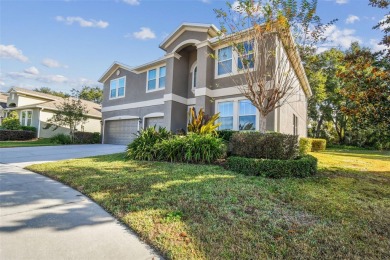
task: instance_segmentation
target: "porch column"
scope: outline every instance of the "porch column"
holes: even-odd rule
[[[196,102],[195,106],[198,112],[200,108],[204,108],[205,114],[212,115],[214,112],[214,106],[211,101],[210,93],[213,88],[212,84],[214,76],[214,61],[209,55],[214,52],[209,46],[208,42],[204,42],[197,44],[197,86],[195,92]]]

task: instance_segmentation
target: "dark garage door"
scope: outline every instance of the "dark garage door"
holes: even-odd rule
[[[164,122],[164,118],[162,117],[154,117],[152,118],[146,118],[145,121],[145,128],[147,128],[147,127],[156,125],[157,130],[159,126],[164,127],[165,127]]]
[[[129,120],[122,120],[106,121],[105,124],[104,139],[104,143],[111,144],[119,144],[126,145],[130,143],[136,137],[135,135],[137,132],[138,124],[138,120],[136,119],[133,119]]]

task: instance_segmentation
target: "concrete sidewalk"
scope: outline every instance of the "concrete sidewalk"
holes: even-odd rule
[[[17,153],[12,161],[12,164],[0,164],[0,259],[132,259],[162,259],[155,251],[140,240],[136,235],[121,224],[99,206],[83,195],[69,187],[48,178],[16,166],[18,163],[22,165],[43,161],[49,158],[38,158],[32,151],[32,157],[23,159]],[[62,158],[79,154],[75,150],[74,153],[64,153]],[[57,156],[53,154],[50,159]]]

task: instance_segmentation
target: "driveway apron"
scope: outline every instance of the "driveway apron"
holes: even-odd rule
[[[21,168],[36,163],[120,152],[124,151],[124,146],[102,145],[80,145],[74,146],[37,147],[21,148],[0,148],[0,259],[139,259],[161,259],[154,250],[144,243],[133,233],[95,203],[77,191],[67,186],[43,176]]]

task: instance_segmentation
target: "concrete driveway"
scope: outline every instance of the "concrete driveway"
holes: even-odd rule
[[[44,162],[98,155],[123,152],[126,147],[115,145],[76,145],[72,146],[33,147],[25,148],[0,148],[0,259],[161,259],[148,245],[142,243],[136,235],[121,224],[99,206],[80,193],[60,183],[22,168],[28,165]]]

